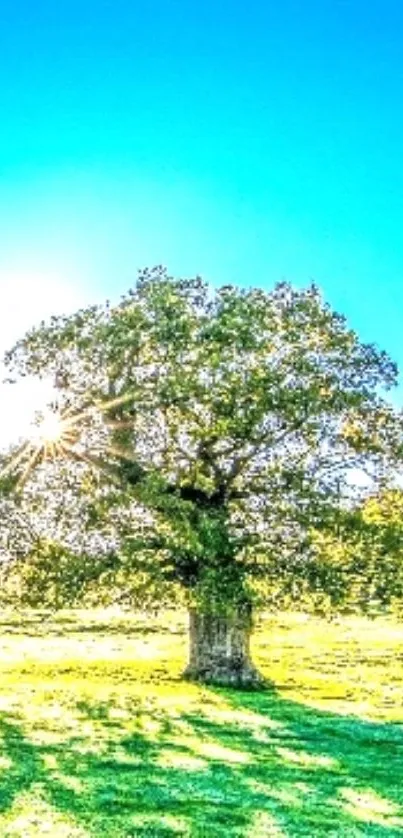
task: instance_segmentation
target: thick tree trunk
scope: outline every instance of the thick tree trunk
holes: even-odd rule
[[[252,663],[250,655],[250,638],[252,626],[250,606],[241,606],[225,614],[206,613],[192,608],[189,613],[190,643],[189,663],[184,674],[187,679],[204,683],[248,689],[264,687],[264,680]]]

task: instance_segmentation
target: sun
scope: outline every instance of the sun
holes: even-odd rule
[[[31,437],[32,442],[41,445],[54,444],[62,440],[65,432],[65,424],[61,415],[53,411],[49,410],[42,418],[38,425],[33,430]]]
[[[41,455],[45,459],[67,453],[67,451],[75,441],[77,436],[74,419],[68,415],[62,413],[53,407],[50,407],[36,415],[35,422],[31,424],[27,442],[32,451]]]
[[[105,470],[98,457],[91,456],[91,452],[82,449],[82,444],[77,448],[77,442],[81,441],[83,423],[90,418],[94,409],[96,414],[103,415],[116,406],[135,401],[132,393],[127,393],[107,401],[95,401],[76,413],[69,405],[62,413],[56,402],[35,415],[34,420],[29,424],[25,439],[0,471],[0,479],[8,475],[19,475],[15,488],[19,491],[24,487],[30,475],[37,465],[63,458],[85,463],[98,472]],[[115,456],[132,461],[132,455],[122,448],[106,444],[106,451]],[[115,431],[119,427],[126,429],[132,426],[132,421],[105,421],[105,426]],[[108,472],[110,479],[112,473]]]

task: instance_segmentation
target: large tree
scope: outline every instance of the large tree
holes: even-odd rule
[[[137,555],[143,557],[145,567],[165,584],[180,585],[190,609],[190,653],[186,676],[208,682],[249,686],[260,683],[249,652],[253,602],[282,581],[292,591],[301,583],[315,587],[320,576],[314,533],[332,531],[350,495],[353,469],[367,474],[373,486],[385,482],[402,457],[403,415],[393,410],[383,393],[396,384],[397,369],[387,355],[372,345],[363,344],[342,317],[330,309],[315,286],[299,291],[282,282],[270,292],[226,286],[214,291],[202,279],[175,280],[160,268],[140,273],[136,286],[118,304],[94,306],[69,317],[56,317],[27,334],[5,357],[11,375],[34,375],[52,379],[58,391],[56,411],[60,421],[47,436],[44,431],[10,471],[23,493],[40,474],[41,499],[51,497],[55,472],[62,483],[76,469],[85,469],[87,498],[93,501],[94,521],[122,512],[121,550],[132,557],[135,571]],[[53,482],[45,476],[51,469]]]

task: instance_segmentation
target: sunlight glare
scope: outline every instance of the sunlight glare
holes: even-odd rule
[[[105,469],[98,459],[93,457],[89,453],[75,449],[75,444],[80,437],[80,424],[91,417],[91,412],[95,410],[98,415],[106,415],[111,409],[134,401],[133,393],[127,393],[106,401],[96,400],[76,413],[71,407],[61,413],[53,404],[44,411],[36,414],[36,420],[30,423],[28,430],[25,435],[25,440],[14,453],[11,458],[0,472],[0,479],[4,477],[18,472],[18,468],[22,467],[23,471],[16,484],[16,490],[22,489],[36,465],[42,462],[52,460],[60,456],[85,463],[99,473],[104,473]],[[109,453],[132,462],[132,454],[119,447],[107,444],[106,449]],[[112,430],[132,428],[132,423],[124,420],[120,422],[106,420],[104,424]],[[119,484],[119,479],[108,471],[109,478]]]
[[[62,438],[64,431],[64,425],[62,417],[53,411],[49,411],[42,419],[40,423],[33,430],[31,437],[32,442],[37,443],[41,445],[49,443],[56,443]]]

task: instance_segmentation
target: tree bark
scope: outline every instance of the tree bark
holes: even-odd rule
[[[183,676],[190,680],[210,684],[248,689],[263,688],[265,680],[253,665],[250,654],[250,639],[252,627],[251,606],[242,605],[226,613],[207,613],[194,608],[189,611],[189,662]]]

